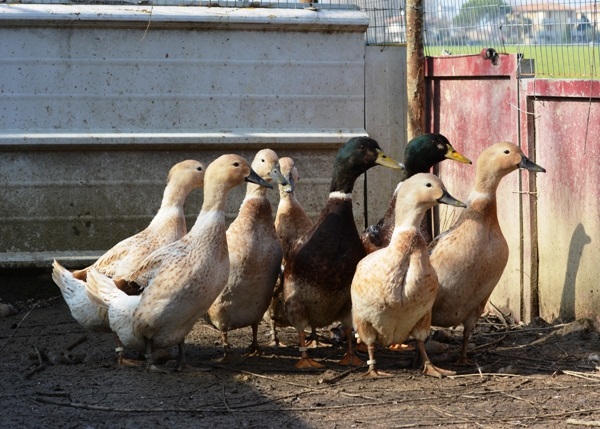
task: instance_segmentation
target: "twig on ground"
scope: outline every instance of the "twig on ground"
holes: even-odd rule
[[[600,382],[600,374],[590,373],[585,373],[567,370],[562,370],[562,373],[576,377],[585,379],[587,380]]]
[[[471,351],[479,350],[485,348],[486,348],[499,343],[506,339],[508,335],[506,334],[500,338],[490,342],[474,347]]]
[[[4,345],[0,348],[1,353],[4,349],[9,343],[11,339],[15,334],[23,322],[33,310],[35,308],[36,308],[39,303],[39,301],[35,303],[34,303],[32,307],[29,310],[23,317],[19,322],[14,329],[13,333],[10,335]]]
[[[71,351],[76,347],[84,342],[88,340],[88,338],[87,334],[85,334],[83,335],[75,341],[69,345],[68,345],[66,349],[67,351]]]
[[[319,379],[318,384],[326,383],[327,384],[333,384],[349,375],[350,374],[366,367],[366,365],[358,365],[360,366],[353,367],[334,376],[330,378],[323,378]]]
[[[222,395],[223,403],[225,406],[228,412],[233,415],[239,425],[241,424],[240,420],[229,406],[226,400],[225,393],[225,388],[226,387],[222,386]]]
[[[600,427],[600,421],[591,421],[576,419],[567,419],[566,422],[567,424],[584,426],[593,427]]]
[[[38,365],[29,371],[25,374],[25,378],[29,378],[36,373],[44,369],[45,365],[42,355],[38,348],[34,345],[33,347],[36,353],[38,360]]]

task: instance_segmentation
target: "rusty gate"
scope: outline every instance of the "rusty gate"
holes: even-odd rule
[[[510,141],[520,146],[526,155],[547,169],[547,174],[512,173],[503,180],[498,190],[498,210],[499,220],[510,247],[509,262],[491,300],[496,306],[511,313],[518,320],[527,321],[538,315],[550,321],[560,317],[564,320],[585,317],[600,318],[600,181],[600,82],[592,80],[536,79],[530,72],[534,65],[516,55],[485,55],[485,51],[480,55],[451,56],[426,59],[427,110],[427,131],[445,134],[458,150],[475,161],[482,149],[498,141]],[[475,173],[475,166],[446,162],[440,165],[439,172],[449,190],[458,198],[467,198]],[[456,209],[440,208],[437,225],[439,230],[446,230],[458,215]]]

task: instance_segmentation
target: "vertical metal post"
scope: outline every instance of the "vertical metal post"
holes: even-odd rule
[[[424,51],[423,36],[424,24],[424,0],[406,0],[406,30],[407,52],[407,91],[408,101],[407,136],[409,140],[425,132],[425,93],[424,70]]]

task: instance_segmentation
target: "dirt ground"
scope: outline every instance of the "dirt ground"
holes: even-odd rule
[[[139,368],[122,368],[115,365],[114,341],[109,333],[86,333],[73,319],[47,272],[42,271],[23,276],[23,272],[1,275],[0,306],[7,315],[0,318],[0,428],[227,428],[231,427],[268,428],[325,428],[490,427],[570,428],[600,426],[600,335],[593,321],[582,320],[566,324],[549,324],[542,320],[528,325],[516,325],[507,314],[495,313],[482,318],[473,339],[472,356],[479,367],[452,366],[460,348],[461,331],[434,330],[431,357],[439,366],[457,371],[457,375],[443,379],[426,377],[412,367],[412,352],[379,351],[377,357],[379,368],[392,374],[390,378],[368,379],[362,377],[364,367],[349,370],[336,364],[343,354],[343,344],[337,343],[329,330],[320,330],[322,346],[309,351],[311,355],[326,365],[326,370],[302,371],[293,367],[298,355],[297,347],[268,348],[268,326],[263,323],[259,330],[264,353],[259,357],[243,357],[250,340],[250,327],[230,333],[234,356],[230,362],[218,363],[222,353],[219,334],[201,321],[186,340],[187,362],[201,369],[183,372],[148,373]],[[285,344],[294,345],[297,337],[292,329],[283,329],[281,336]],[[164,364],[166,369],[174,367],[172,359]]]

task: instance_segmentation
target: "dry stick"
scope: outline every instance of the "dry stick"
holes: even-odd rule
[[[444,411],[438,408],[439,407],[432,406],[431,408],[441,414],[443,414],[448,417],[451,417],[455,419],[460,419],[467,423],[472,424],[479,426],[484,426],[479,423],[465,417],[459,416],[458,417],[450,413]]]
[[[506,339],[508,335],[506,334],[499,339],[474,347],[471,351],[479,350],[499,343]]]
[[[587,380],[600,382],[600,375],[592,374],[590,374],[579,372],[567,370],[562,370],[562,373],[576,377],[585,379]]]
[[[590,421],[575,419],[567,419],[566,422],[567,424],[584,426],[593,427],[600,427],[600,421]]]
[[[349,375],[350,374],[364,368],[366,368],[366,365],[358,365],[360,366],[353,367],[347,370],[342,372],[331,378],[327,379],[321,379],[317,382],[320,384],[324,383],[329,384],[333,384]]]
[[[8,338],[5,344],[0,348],[0,352],[2,352],[6,346],[7,346],[11,339],[15,334],[18,329],[25,319],[31,312],[39,303],[39,301],[35,303],[23,317],[20,321],[15,328],[13,332]]]
[[[76,347],[89,339],[86,333],[79,338],[68,346],[67,346],[66,350],[69,351],[71,351]]]
[[[226,408],[234,417],[239,425],[241,425],[241,423],[239,419],[236,415],[231,409],[227,403],[225,396],[225,388],[226,387],[222,386],[222,396],[223,402]]]
[[[38,348],[34,345],[33,347],[37,355],[39,364],[31,370],[26,373],[25,376],[26,379],[30,378],[31,376],[40,371],[45,367],[45,364],[42,357],[41,353]]]

